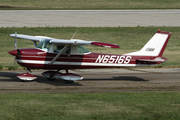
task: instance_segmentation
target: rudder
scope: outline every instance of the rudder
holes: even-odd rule
[[[172,33],[170,32],[161,31],[159,30],[144,46],[140,51],[135,52],[126,54],[126,55],[147,56],[156,56],[161,57],[165,49],[170,37]]]

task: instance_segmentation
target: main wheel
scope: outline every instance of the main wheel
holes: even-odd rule
[[[47,77],[47,80],[50,81],[55,81],[56,79],[57,78]]]
[[[64,80],[66,84],[67,83],[73,83],[75,81],[68,80]]]

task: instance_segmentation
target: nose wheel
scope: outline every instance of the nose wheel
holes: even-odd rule
[[[25,82],[26,81],[32,81],[36,79],[37,79],[37,77],[31,74],[30,75],[31,71],[30,69],[27,69],[27,73],[23,73],[17,76],[19,79]]]

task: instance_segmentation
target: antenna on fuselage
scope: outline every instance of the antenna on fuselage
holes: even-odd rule
[[[78,28],[74,34],[71,39],[73,39],[73,38],[76,34],[78,32]]]

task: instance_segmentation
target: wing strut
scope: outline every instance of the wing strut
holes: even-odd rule
[[[36,49],[37,45],[36,41],[33,41],[35,47]]]
[[[56,56],[49,64],[50,65],[52,65],[57,59],[64,51],[68,46],[69,45],[65,45],[65,46]]]

